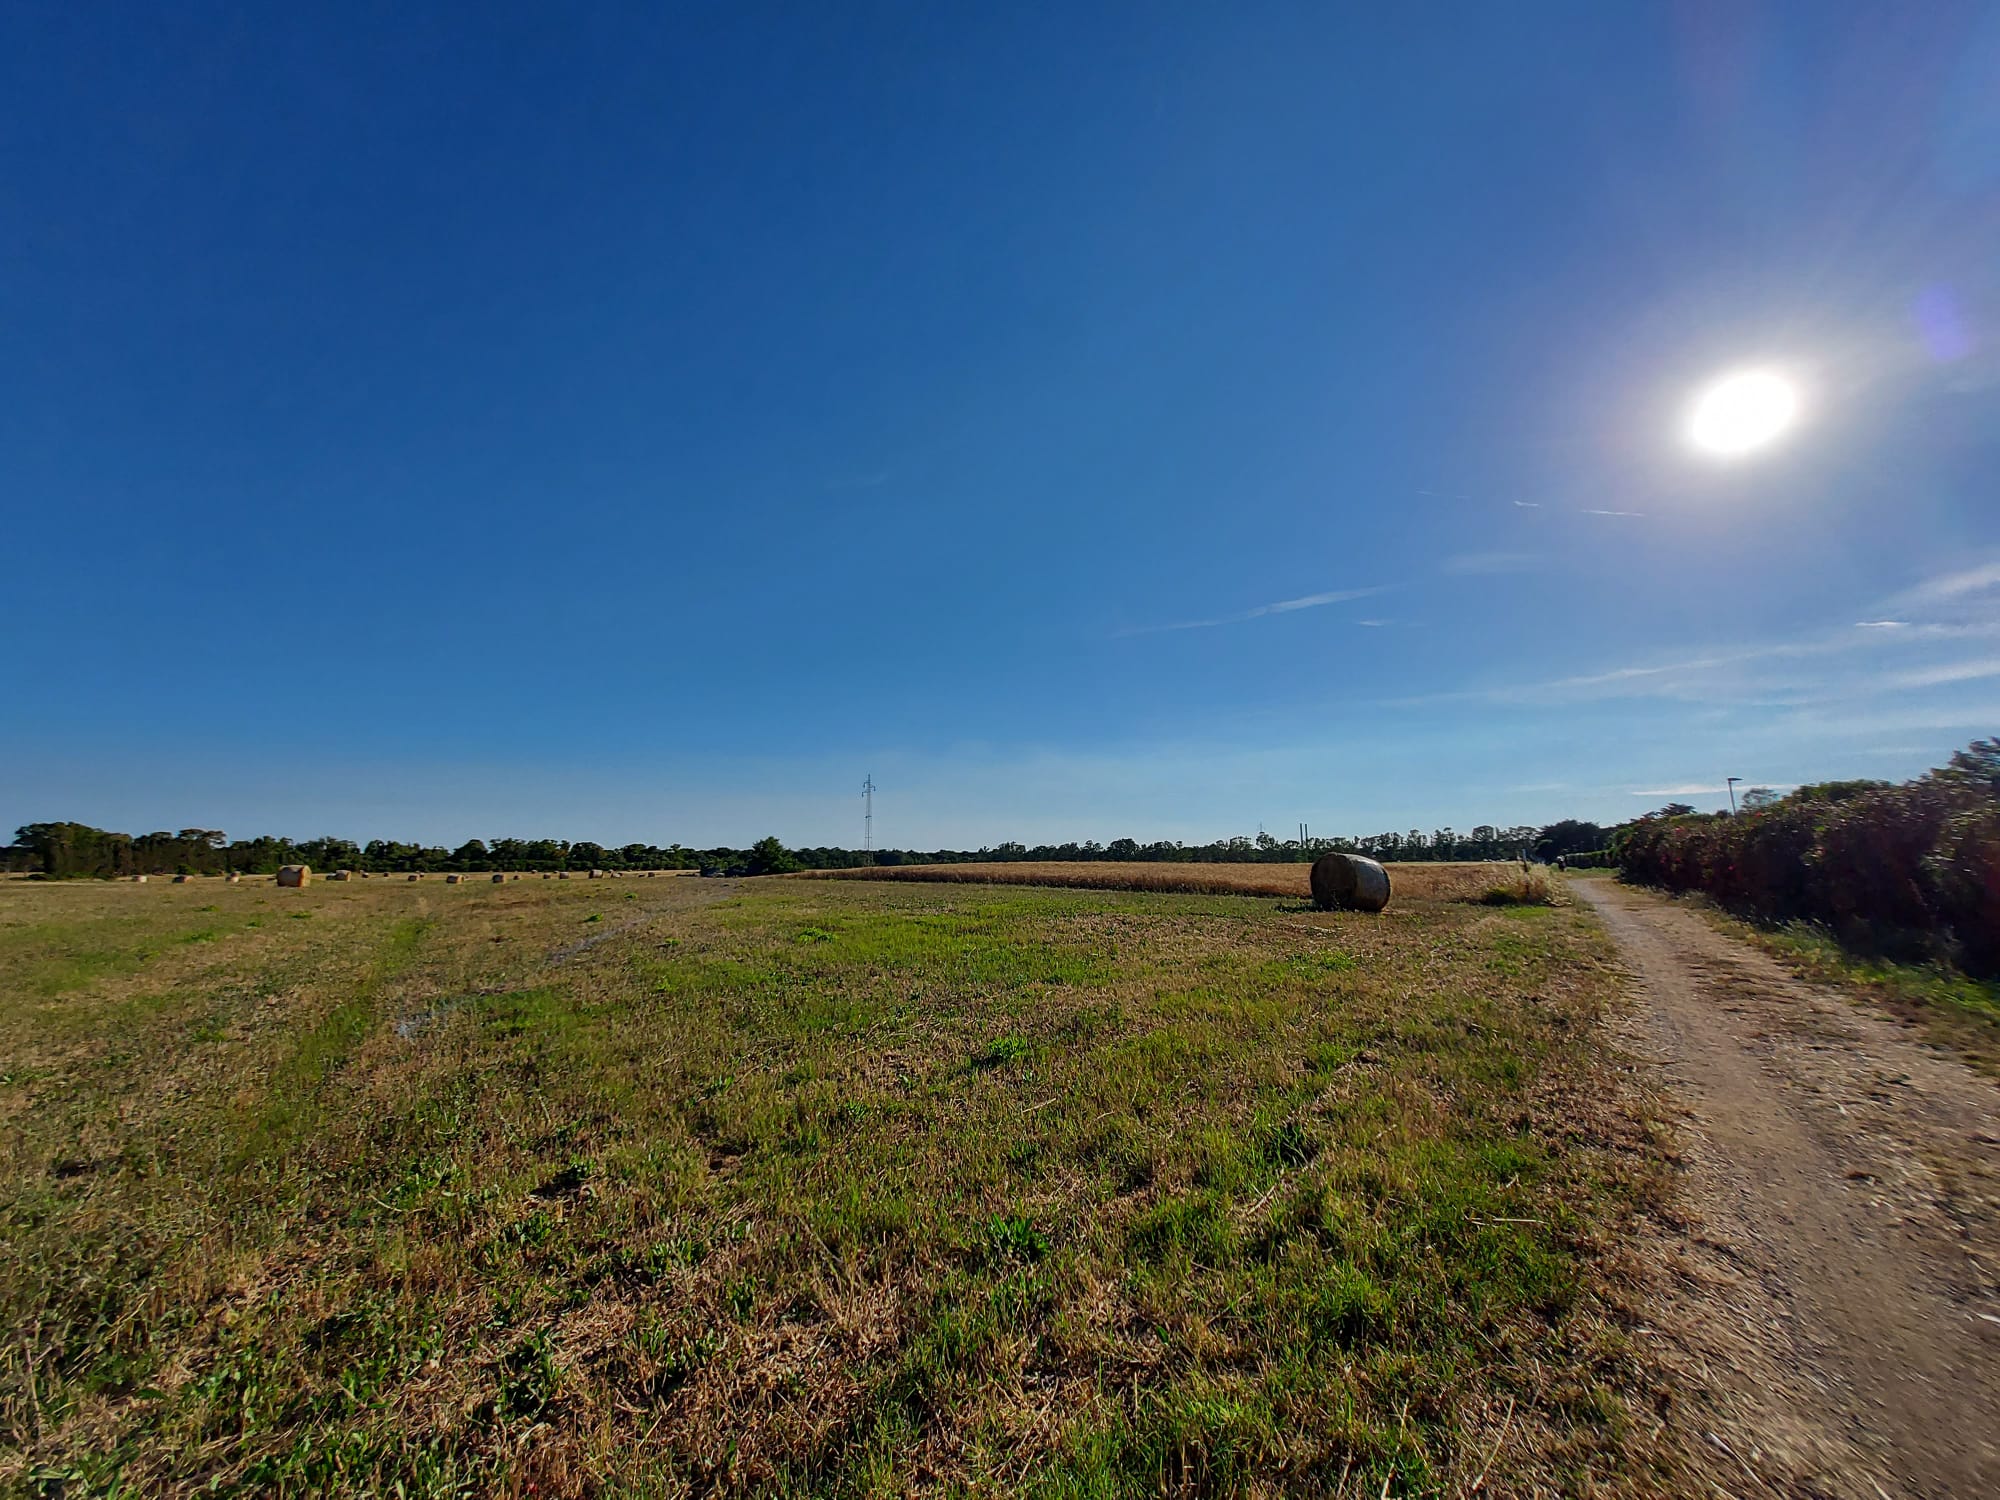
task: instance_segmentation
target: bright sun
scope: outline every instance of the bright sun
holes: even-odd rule
[[[1721,377],[1698,394],[1690,411],[1686,432],[1691,443],[1705,453],[1726,458],[1742,456],[1768,446],[1782,436],[1796,423],[1801,403],[1797,386],[1782,376],[1769,370],[1750,370]]]

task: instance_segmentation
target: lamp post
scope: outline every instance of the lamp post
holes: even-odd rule
[[[1734,786],[1743,778],[1731,776],[1726,778],[1726,782],[1730,798],[1732,816],[1737,812],[1736,800],[1734,794]]]

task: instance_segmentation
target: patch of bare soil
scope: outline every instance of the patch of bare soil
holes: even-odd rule
[[[1640,1003],[1626,1022],[1625,1048],[1675,1131],[1683,1176],[1676,1220],[1646,1225],[1642,1246],[1655,1345],[1687,1398],[1674,1423],[1713,1484],[1731,1495],[1967,1497],[2000,1495],[2000,1088],[1890,1015],[1792,977],[1775,962],[1656,896],[1596,879],[1570,887],[1596,908],[1633,974]]]

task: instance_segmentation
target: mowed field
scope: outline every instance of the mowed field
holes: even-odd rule
[[[1617,988],[1601,933],[1574,905],[1481,906],[1485,878],[1425,889],[1399,872],[1396,904],[1379,916],[1319,913],[1294,898],[819,880],[242,885],[0,883],[0,1487],[25,1495],[388,1492],[407,1495],[960,1494],[1508,1494],[1676,1488],[1679,1470],[1651,1445],[1657,1389],[1613,1273],[1622,1225],[1662,1190],[1642,1123],[1624,1109],[1599,1023]]]
[[[1258,864],[1089,861],[1004,862],[889,866],[805,872],[799,878],[932,883],[995,884],[1211,894],[1256,894],[1309,898],[1311,865],[1304,863]],[[1475,896],[1518,879],[1520,867],[1510,864],[1420,862],[1388,865],[1396,900],[1425,900]]]

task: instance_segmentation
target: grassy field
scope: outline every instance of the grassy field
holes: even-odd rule
[[[798,878],[960,884],[1023,885],[1063,888],[1310,897],[1310,865],[1305,863],[1256,864],[1089,861],[1067,862],[1004,862],[887,866],[806,872]],[[1420,862],[1387,865],[1396,899],[1449,900],[1495,895],[1498,905],[1510,894],[1538,902],[1547,892],[1546,878],[1532,873],[1526,881],[1515,864]]]
[[[1640,1124],[1613,1107],[1598,1019],[1616,986],[1599,932],[1569,905],[1485,906],[1404,885],[1382,916],[1317,913],[1293,898],[770,880],[312,886],[0,884],[0,1490],[35,1495],[386,1492],[410,1495],[954,1494],[1493,1494],[1673,1487],[1650,1443],[1657,1400],[1608,1271],[1622,1220],[1660,1189]]]

